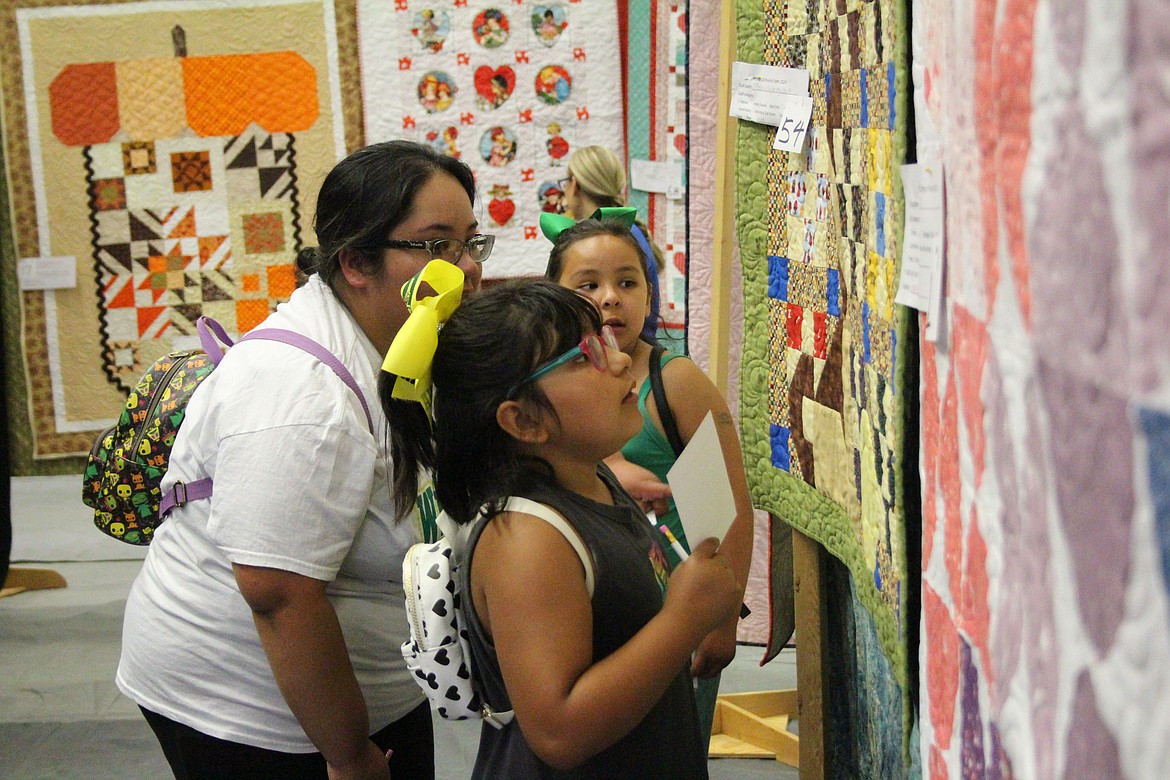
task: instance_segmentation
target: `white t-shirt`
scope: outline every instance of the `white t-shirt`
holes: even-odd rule
[[[233,577],[232,562],[281,569],[329,582],[327,593],[339,619],[357,679],[364,695],[373,732],[406,714],[425,699],[406,668],[398,648],[409,636],[400,569],[406,549],[421,538],[418,508],[398,525],[394,522],[388,433],[376,392],[381,356],[328,287],[315,275],[261,326],[283,328],[304,334],[332,352],[351,371],[369,406],[376,436],[372,436],[358,398],[330,368],[295,346],[263,340],[242,342],[234,347],[192,397],[162,486],[212,476],[214,496],[176,508],[157,531],[127,604],[117,682],[121,690],[141,706],[215,737],[272,750],[297,753],[316,751],[278,690],[249,609]]]

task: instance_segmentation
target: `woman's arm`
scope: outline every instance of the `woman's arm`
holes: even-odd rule
[[[723,396],[703,371],[689,359],[673,359],[663,369],[664,387],[681,436],[685,444],[690,441],[708,413],[712,414],[724,458],[736,508],[736,515],[719,548],[726,557],[739,584],[741,600],[746,586],[753,551],[754,516],[736,423]],[[735,657],[738,616],[725,623],[705,638],[696,653],[692,665],[692,674],[701,677],[714,676]],[[651,416],[661,428],[656,407],[650,406]]]
[[[366,705],[352,668],[342,632],[335,613],[326,596],[326,582],[283,570],[237,564],[232,565],[240,591],[253,613],[254,620],[279,689],[311,741],[324,756],[329,766],[329,777],[335,780],[388,780],[388,762],[369,738],[369,725]]]
[[[592,663],[592,611],[580,560],[562,534],[544,521],[524,514],[502,513],[484,530],[472,558],[472,593],[474,607],[495,645],[505,683],[521,730],[536,755],[555,768],[571,769],[617,741],[637,726],[687,663],[699,641],[738,608],[739,588],[712,541],[696,548],[691,558],[674,572],[663,609],[623,646],[600,662]]]

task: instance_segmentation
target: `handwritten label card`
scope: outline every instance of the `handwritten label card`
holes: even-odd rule
[[[21,290],[39,290],[75,288],[77,284],[76,277],[76,259],[72,256],[56,256],[52,257],[37,257],[23,258],[18,261],[18,285]]]
[[[940,162],[931,161],[900,167],[905,199],[904,243],[901,275],[895,302],[927,313],[928,331],[926,338],[930,338],[930,323],[939,321],[943,312],[941,299],[944,244],[943,170]]]
[[[778,127],[782,126],[786,118],[790,116],[788,98],[792,96],[808,97],[809,77],[807,70],[734,62],[732,66],[732,90],[730,115],[745,120]]]
[[[774,149],[797,153],[801,152],[807,132],[813,106],[812,97],[791,95],[785,96],[786,100],[783,110],[783,119],[777,127],[773,144]]]

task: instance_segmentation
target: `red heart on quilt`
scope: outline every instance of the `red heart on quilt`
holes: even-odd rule
[[[495,69],[485,65],[477,68],[474,75],[474,82],[476,93],[485,101],[494,107],[498,107],[510,97],[515,87],[516,79],[514,70],[506,65]]]
[[[510,220],[515,211],[515,203],[511,200],[506,200],[494,199],[489,202],[488,209],[489,215],[498,225],[503,226]]]
[[[676,134],[674,138],[674,145],[677,151],[685,157],[687,153],[687,138],[685,134]]]
[[[686,254],[681,252],[676,252],[673,257],[674,265],[680,274],[686,274]]]

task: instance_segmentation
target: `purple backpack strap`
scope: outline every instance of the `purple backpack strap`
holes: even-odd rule
[[[197,330],[203,350],[210,358],[214,366],[218,366],[225,352],[221,344],[231,347],[234,343],[220,324],[210,317],[200,316],[196,322]]]
[[[373,435],[374,428],[370,411],[365,398],[353,376],[335,355],[318,343],[303,335],[286,329],[266,328],[249,332],[239,342],[250,340],[268,340],[286,343],[310,354],[326,365],[355,393],[364,411],[369,429]],[[176,506],[181,506],[189,501],[207,498],[212,495],[212,479],[208,477],[187,483],[177,482],[160,500],[160,516],[164,517]],[[212,333],[230,347],[233,343],[224,330],[215,320],[201,316],[197,321],[197,327],[204,350],[217,367],[225,352],[213,338]]]

